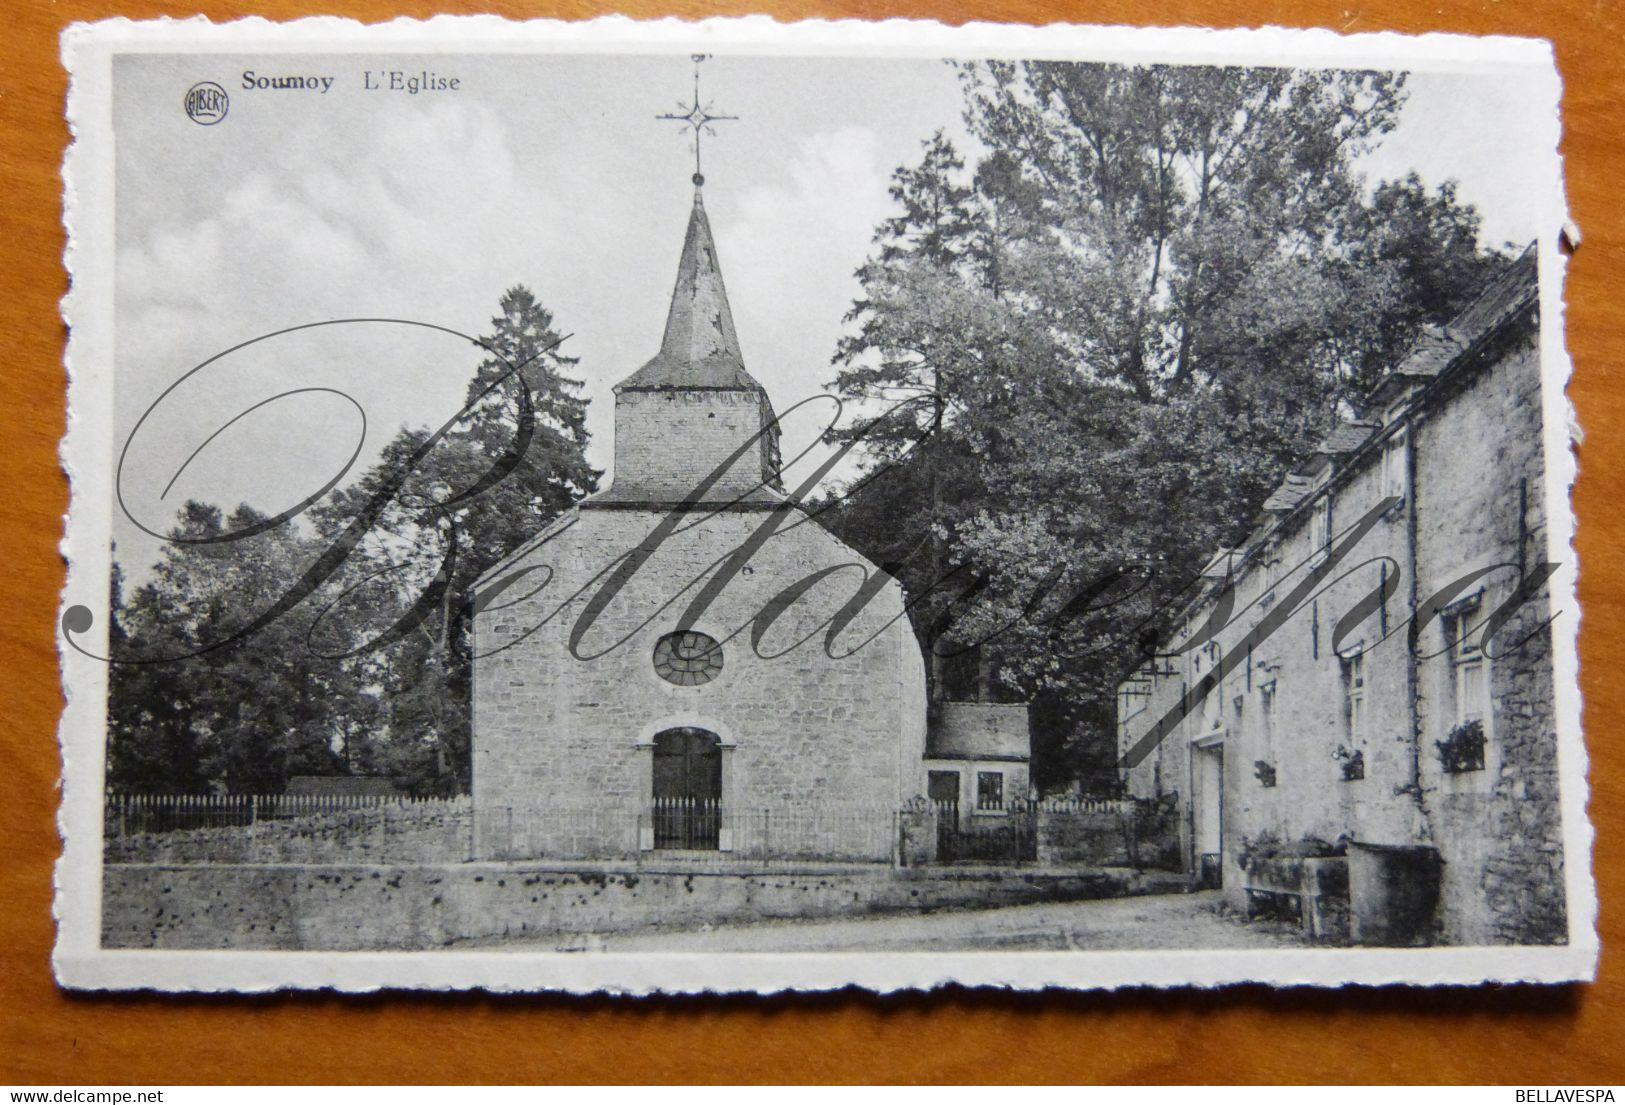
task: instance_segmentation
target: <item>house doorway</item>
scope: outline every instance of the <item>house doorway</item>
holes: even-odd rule
[[[653,809],[654,847],[658,849],[692,849],[715,850],[719,847],[722,778],[720,738],[716,734],[702,728],[684,727],[664,731],[655,736],[653,754]]]
[[[935,804],[951,804],[957,807],[960,799],[961,773],[956,770],[929,770],[928,775],[928,799]]]
[[[1200,885],[1210,888],[1222,887],[1223,855],[1224,748],[1222,742],[1192,748],[1193,788],[1193,828],[1196,871]]]

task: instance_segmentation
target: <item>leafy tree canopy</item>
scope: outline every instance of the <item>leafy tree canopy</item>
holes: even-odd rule
[[[858,411],[832,438],[857,441],[867,464],[852,497],[824,515],[835,530],[894,569],[918,601],[915,623],[937,656],[935,692],[1035,700],[1035,770],[1046,785],[1111,761],[1111,694],[1118,678],[1213,549],[1240,537],[1281,475],[1405,348],[1422,323],[1447,321],[1477,290],[1501,259],[1479,246],[1477,214],[1447,185],[1430,193],[1415,176],[1367,189],[1354,162],[1393,129],[1404,97],[1402,77],[1379,73],[990,61],[960,66],[967,124],[982,150],[968,158],[939,132],[924,142],[922,159],[893,173],[897,213],[880,224],[836,358],[835,390]]]
[[[349,773],[389,776],[418,793],[465,789],[468,781],[469,589],[477,577],[596,486],[600,473],[586,461],[585,403],[550,313],[522,286],[510,288],[480,345],[486,352],[468,384],[468,413],[437,439],[425,429],[402,429],[368,471],[299,520],[250,537],[223,541],[264,518],[245,505],[228,518],[208,504],[186,503],[151,579],[128,595],[114,567],[114,655],[139,662],[114,664],[110,704],[109,785],[125,790],[279,792],[290,775]],[[350,553],[318,590],[240,642],[219,647],[274,607],[326,552],[347,545]],[[350,529],[376,505],[373,524]]]

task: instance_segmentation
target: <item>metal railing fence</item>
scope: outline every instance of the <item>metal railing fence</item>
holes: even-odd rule
[[[248,863],[448,863],[470,859],[603,861],[717,867],[784,862],[928,863],[933,862],[1028,863],[1040,858],[1043,826],[1076,823],[1088,831],[1105,819],[1133,822],[1137,816],[1133,800],[1092,798],[1015,801],[990,810],[921,801],[894,806],[807,800],[752,807],[726,804],[717,799],[663,798],[645,802],[536,806],[472,805],[470,797],[416,798],[367,795],[184,795],[114,794],[105,803],[105,853],[109,862]]]

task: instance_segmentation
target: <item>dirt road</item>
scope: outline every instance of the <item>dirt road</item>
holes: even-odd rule
[[[1274,922],[1248,922],[1220,909],[1218,892],[1018,906],[997,909],[802,921],[777,921],[674,932],[649,930],[589,938],[592,950],[712,952],[902,951],[950,951],[974,949],[1048,950],[1250,948],[1294,946],[1304,943],[1295,930]]]

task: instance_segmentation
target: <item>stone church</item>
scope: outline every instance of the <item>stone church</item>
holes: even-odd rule
[[[896,852],[898,808],[926,791],[926,675],[900,584],[809,517],[781,489],[776,423],[768,394],[745,368],[701,194],[697,186],[660,351],[616,386],[613,480],[493,568],[477,585],[472,751],[476,858],[610,858],[658,849],[731,851],[742,856],[886,860]]]

